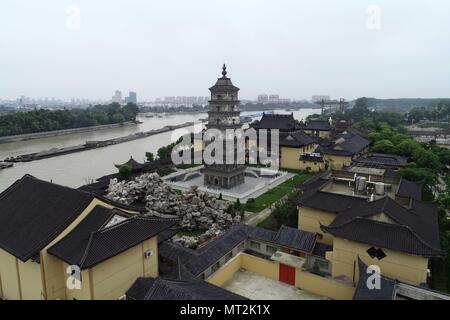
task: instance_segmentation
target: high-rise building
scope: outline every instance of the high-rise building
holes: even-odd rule
[[[330,96],[328,95],[313,95],[312,98],[312,102],[315,103],[321,102],[322,100],[325,101],[330,101]]]
[[[112,101],[113,103],[117,103],[122,104],[122,92],[120,90],[116,90],[114,95],[112,97]]]
[[[230,78],[228,78],[225,63],[223,66],[222,77],[217,80],[216,84],[209,89],[211,93],[211,97],[209,105],[207,129],[217,129],[221,131],[224,138],[223,149],[223,160],[222,164],[206,164],[203,170],[204,178],[204,184],[209,187],[216,188],[223,188],[228,189],[240,184],[244,183],[245,171],[245,165],[237,163],[237,146],[234,140],[235,135],[232,137],[227,137],[226,132],[227,129],[237,129],[242,127],[240,120],[240,113],[238,95],[239,88],[233,85]],[[229,155],[233,153],[234,163],[227,163],[227,154]],[[230,143],[229,139],[233,139],[234,143]],[[227,148],[230,144],[232,148]]]
[[[272,94],[270,95],[269,96],[269,102],[272,103],[278,103],[280,99],[278,94]]]
[[[258,103],[267,103],[269,100],[269,98],[267,94],[262,94],[258,95],[257,99]]]
[[[125,103],[132,103],[137,104],[137,96],[136,92],[130,91],[129,94],[129,96],[125,98]]]

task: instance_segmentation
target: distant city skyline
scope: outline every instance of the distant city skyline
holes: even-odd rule
[[[152,2],[115,0],[39,1],[3,0],[0,16],[4,28],[0,29],[3,48],[0,52],[2,71],[0,75],[0,98],[13,99],[23,95],[39,98],[52,97],[65,100],[75,98],[108,100],[116,88],[132,88],[139,93],[138,101],[154,100],[159,97],[172,96],[208,96],[207,85],[219,77],[221,64],[226,61],[230,76],[236,79],[242,99],[255,99],[259,93],[270,92],[293,99],[307,99],[321,93],[350,100],[363,96],[382,98],[447,97],[450,80],[450,41],[450,26],[447,15],[450,10],[450,2],[443,0],[437,0],[430,4],[420,0],[404,1],[379,0],[375,4],[367,0],[349,0],[344,3],[330,0],[308,1],[291,0],[269,1],[259,0],[199,1],[191,2],[177,0]]]

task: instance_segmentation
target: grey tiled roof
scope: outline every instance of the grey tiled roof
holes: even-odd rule
[[[303,126],[304,130],[309,130],[326,131],[330,131],[331,129],[331,127],[328,121],[326,120],[310,120]]]
[[[258,124],[251,126],[257,129],[265,129],[269,130],[274,129],[278,129],[281,131],[293,131],[300,130],[301,127],[295,120],[292,113],[290,114],[269,114],[263,113],[262,117]]]
[[[302,131],[297,131],[289,133],[285,132],[281,132],[279,136],[280,139],[279,144],[280,146],[291,147],[300,147],[310,145],[316,142],[316,139],[308,135]]]
[[[331,212],[335,213],[339,213],[350,208],[355,208],[367,203],[366,199],[356,197],[333,193],[321,191],[317,191],[317,189],[313,189],[302,194],[298,199],[296,203],[300,206]]]
[[[441,256],[446,253],[441,250],[440,245],[437,215],[437,211],[427,204],[413,200],[411,208],[405,208],[395,201],[388,197],[379,200],[367,203],[356,208],[352,208],[337,215],[333,222],[328,226],[320,226],[323,230],[339,237],[380,247],[415,255],[426,256]],[[371,216],[383,213],[396,223],[391,223],[381,222],[370,219]]]
[[[319,146],[316,151],[325,154],[335,155],[342,156],[352,156],[359,153],[369,146],[370,141],[366,139],[359,135],[354,135],[348,134],[346,135],[341,135],[337,138],[343,138],[344,140],[342,143],[329,145],[330,146]]]
[[[277,232],[242,224],[233,225],[224,235],[213,240],[203,247],[193,250],[171,242],[164,242],[159,247],[159,254],[166,259],[183,264],[190,273],[197,276],[220,259],[234,248],[247,239],[254,239],[286,247],[295,250],[309,252],[313,250],[316,239],[316,234],[303,231],[297,229],[284,226]]]
[[[141,216],[131,216],[124,212],[116,209],[108,209],[100,206],[96,206],[91,213],[78,224],[73,230],[57,243],[48,249],[48,252],[71,265],[76,265],[83,269],[89,268],[114,256],[150,238],[175,225],[178,221],[174,219],[165,219]],[[106,228],[105,226],[112,217],[117,214],[122,216],[126,219]]]
[[[129,157],[131,158],[126,162],[122,164],[118,165],[115,165],[116,168],[120,168],[121,166],[126,165],[130,167],[132,171],[140,170],[147,166],[143,163],[140,163],[134,160],[133,157]]]
[[[298,229],[282,225],[277,234],[275,241],[278,244],[282,246],[291,248],[292,249],[310,253],[313,251],[316,241],[316,234],[310,232],[306,232]]]
[[[408,158],[397,155],[388,154],[372,153],[368,153],[370,154],[365,154],[352,161],[358,163],[372,165],[377,165],[383,167],[400,167],[406,165]]]
[[[52,241],[78,217],[94,197],[89,193],[40,180],[28,175],[27,174],[0,194],[0,247],[24,262],[35,256]]]
[[[246,298],[211,284],[205,281],[195,279],[186,281],[164,279],[164,278],[159,277],[157,278],[138,278],[126,293],[127,299],[138,300],[246,300]]]
[[[396,194],[396,195],[402,197],[410,198],[416,200],[421,200],[422,196],[422,191],[423,181],[419,182],[415,182],[409,181],[403,178],[402,177]]]

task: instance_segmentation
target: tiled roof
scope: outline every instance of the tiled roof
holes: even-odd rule
[[[320,226],[323,230],[341,238],[369,244],[414,255],[427,256],[441,256],[445,253],[440,248],[439,234],[437,216],[437,211],[428,204],[413,200],[411,208],[405,208],[395,201],[388,197],[378,200],[369,202],[364,205],[340,213],[329,226]],[[383,213],[396,223],[389,223],[372,220],[372,216]]]
[[[316,241],[316,234],[310,232],[306,232],[298,229],[282,225],[277,234],[275,241],[278,244],[282,246],[291,248],[292,249],[310,253],[313,251]]]
[[[310,120],[304,125],[303,129],[306,130],[326,131],[330,131],[331,129],[331,125],[330,127],[329,121],[325,120]]]
[[[335,155],[342,156],[352,156],[359,153],[369,146],[370,141],[366,139],[359,135],[353,135],[349,134],[347,135],[340,135],[336,141],[342,140],[342,142],[337,144],[336,143],[328,146],[319,146],[316,151],[325,154]]]
[[[262,117],[258,124],[253,126],[256,129],[265,129],[269,130],[274,129],[278,129],[281,131],[294,131],[302,129],[300,126],[295,120],[292,113],[290,114],[269,114],[263,113]]]
[[[359,163],[369,165],[376,165],[382,167],[400,167],[406,165],[408,158],[397,155],[386,154],[374,153],[368,153],[370,154],[365,154],[361,156],[354,160],[355,163]]]
[[[169,242],[162,243],[159,247],[159,254],[166,259],[183,264],[190,273],[197,276],[220,259],[234,248],[247,239],[254,239],[271,243],[290,248],[299,251],[310,252],[313,250],[316,239],[316,234],[303,231],[297,229],[284,226],[277,232],[242,224],[233,225],[224,235],[213,240],[206,245],[196,250],[189,249],[177,244]]]
[[[350,208],[355,208],[367,203],[366,199],[356,197],[333,193],[313,190],[306,192],[299,197],[296,203],[300,206],[326,211],[330,212],[337,213],[341,212]]]
[[[297,185],[297,189],[304,191],[317,190],[319,189],[328,183],[329,183],[329,180],[325,177],[330,173],[327,171],[323,171],[316,174],[301,184]]]
[[[178,220],[172,219],[165,219],[143,216],[139,215],[135,216],[131,216],[124,212],[117,209],[108,209],[97,205],[71,232],[53,246],[48,249],[48,252],[71,265],[76,265],[83,269],[89,268],[126,250],[160,233],[176,224]],[[126,219],[110,226],[106,225],[114,215],[120,215]]]
[[[403,178],[401,178],[396,195],[402,197],[410,198],[416,200],[421,200],[422,196],[422,191],[423,181],[419,182],[415,182],[409,181]]]
[[[127,299],[140,300],[246,300],[246,298],[211,284],[205,281],[195,279],[186,281],[164,279],[160,277],[156,278],[138,278],[126,293]]]
[[[130,167],[132,171],[141,170],[147,166],[147,164],[141,163],[138,162],[133,159],[133,157],[129,157],[131,158],[126,162],[120,165],[115,165],[116,168],[120,168],[121,166],[126,165]]]
[[[93,196],[89,193],[40,180],[27,174],[0,194],[0,247],[24,262],[35,256],[77,218],[92,200]]]
[[[316,140],[312,137],[306,134],[302,131],[297,131],[289,133],[285,132],[281,132],[279,138],[280,136],[280,140],[279,144],[280,146],[291,147],[300,147],[312,144],[316,142]]]

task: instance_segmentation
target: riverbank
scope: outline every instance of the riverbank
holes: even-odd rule
[[[20,141],[24,141],[43,138],[61,136],[77,133],[89,132],[93,131],[97,131],[122,127],[134,125],[138,123],[131,121],[128,122],[111,124],[94,126],[77,128],[49,131],[18,135],[0,137],[0,144]]]
[[[85,144],[81,145],[59,148],[54,148],[38,152],[20,155],[15,157],[11,157],[4,159],[4,162],[10,163],[23,162],[29,162],[74,153],[115,145],[135,140],[149,137],[155,135],[194,125],[194,122],[187,122],[179,125],[169,125],[162,128],[148,131],[140,132],[121,137],[106,140],[90,141],[86,141]]]

